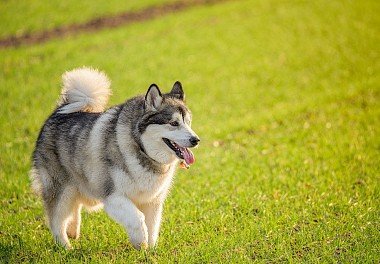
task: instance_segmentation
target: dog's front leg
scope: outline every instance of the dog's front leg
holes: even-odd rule
[[[128,233],[131,242],[136,249],[147,248],[148,236],[147,227],[145,223],[145,217],[143,213],[135,206],[131,200],[126,197],[121,195],[113,194],[107,198],[104,202],[104,208],[107,214],[120,224],[124,226]]]
[[[149,246],[153,247],[156,244],[158,237],[160,227],[162,212],[163,205],[161,201],[156,203],[151,203],[141,206],[141,211],[144,213],[148,230],[148,242]]]

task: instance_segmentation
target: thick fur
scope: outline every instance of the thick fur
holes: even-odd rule
[[[59,106],[64,105],[66,106],[60,107],[60,113],[71,113],[80,111],[89,112],[102,112],[107,104],[109,96],[111,93],[109,88],[110,86],[110,82],[107,76],[102,72],[95,69],[85,68],[79,68],[72,71],[64,73],[62,77],[63,81],[63,86],[61,98]]]
[[[151,85],[145,97],[138,96],[102,112],[106,105],[109,94],[109,81],[105,74],[93,69],[82,68],[74,70],[63,75],[63,87],[60,102],[57,108],[46,121],[40,132],[33,155],[33,167],[31,171],[32,186],[42,197],[49,226],[56,240],[67,248],[72,248],[68,238],[79,238],[81,221],[80,214],[82,206],[90,208],[98,208],[103,206],[107,214],[125,228],[134,247],[141,248],[155,245],[157,241],[164,201],[168,193],[179,158],[164,142],[162,138],[168,138],[183,147],[193,147],[190,138],[198,138],[191,128],[191,114],[184,103],[184,94],[180,83],[176,82],[170,93],[162,94],[156,85]],[[172,126],[174,120],[179,126]]]

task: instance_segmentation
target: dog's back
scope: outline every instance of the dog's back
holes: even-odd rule
[[[106,106],[110,92],[110,82],[105,74],[96,70],[87,68],[82,68],[63,74],[63,87],[60,100],[56,109],[50,117],[46,121],[40,132],[33,155],[33,164],[32,175],[33,186],[36,192],[42,194],[44,198],[49,192],[49,196],[57,194],[56,188],[50,189],[59,185],[68,179],[67,174],[69,170],[77,170],[80,168],[75,168],[75,164],[79,163],[76,157],[81,157],[81,153],[74,153],[83,150],[84,145],[88,138],[92,127]],[[62,164],[70,164],[70,166],[65,166]]]

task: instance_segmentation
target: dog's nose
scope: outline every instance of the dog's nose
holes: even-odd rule
[[[194,136],[189,139],[189,140],[192,145],[192,146],[196,146],[200,140],[198,137],[194,137]]]

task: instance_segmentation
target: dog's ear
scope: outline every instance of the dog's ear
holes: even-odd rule
[[[175,98],[179,99],[183,101],[185,100],[185,96],[181,83],[178,81],[177,80],[174,84],[172,89],[170,93],[169,92],[170,96],[171,96]]]
[[[145,109],[154,111],[158,109],[160,106],[162,102],[162,95],[157,85],[155,84],[151,84],[146,94],[145,99]]]

